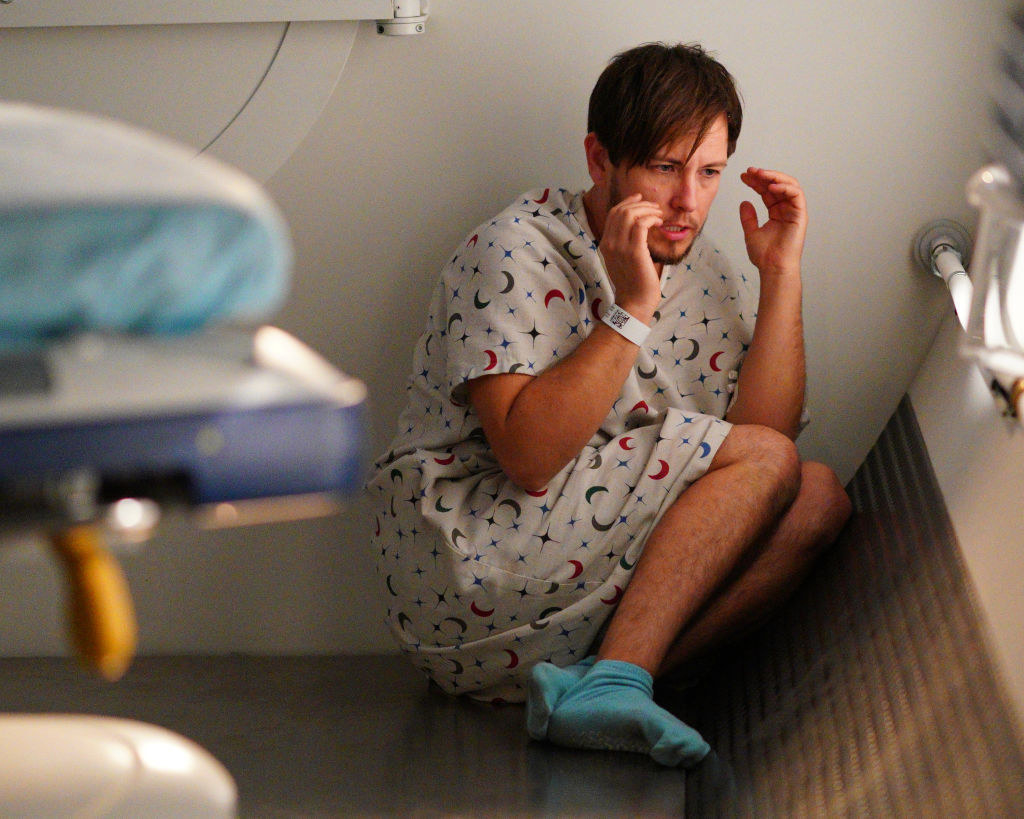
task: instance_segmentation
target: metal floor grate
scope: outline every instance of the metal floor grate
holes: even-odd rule
[[[732,651],[688,697],[682,711],[712,744],[716,757],[690,774],[687,783],[687,816],[1024,816],[1024,759],[1014,718],[988,657],[969,579],[909,401],[905,398],[848,488],[856,510],[840,541],[824,557],[798,593],[768,626]]]

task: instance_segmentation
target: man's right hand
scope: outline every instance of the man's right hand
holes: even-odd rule
[[[660,299],[660,272],[652,259],[648,246],[648,230],[662,224],[662,210],[658,205],[643,199],[639,192],[625,198],[609,209],[599,247],[607,272],[614,288],[616,303],[640,321],[649,324]]]

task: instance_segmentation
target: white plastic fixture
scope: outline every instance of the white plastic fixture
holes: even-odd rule
[[[980,211],[977,254],[972,267],[974,294],[967,334],[966,348],[969,354],[991,369],[1018,377],[1024,377],[1024,208],[1019,187],[1003,166],[994,164],[982,168],[972,177],[967,188],[968,201]]]
[[[193,145],[198,152],[209,152],[263,182],[270,178],[296,149],[319,118],[340,79],[362,20],[374,21],[379,34],[421,34],[426,28],[427,4],[424,0],[109,0],[72,3],[62,0],[0,0],[0,28],[9,29],[5,36],[5,69],[0,78],[0,98],[82,109],[132,122]],[[239,27],[246,29],[243,48]]]
[[[1001,166],[992,165],[978,171],[968,185],[968,200],[982,211],[978,242],[972,253],[971,236],[963,226],[953,220],[941,219],[927,224],[918,231],[913,244],[913,255],[922,269],[943,279],[949,289],[956,315],[964,331],[961,349],[964,355],[975,361],[1004,415],[1024,421],[1024,314],[1024,209],[1006,172]],[[970,260],[971,272],[966,269]]]
[[[241,23],[342,20],[388,20],[426,14],[419,0],[215,0],[174,0],[92,0],[88,2],[70,3],[65,0],[0,0],[0,27],[100,26],[212,23]]]
[[[226,819],[236,815],[237,792],[234,780],[222,764],[195,743],[169,730],[131,720],[87,715],[0,714],[0,745],[4,750],[4,761],[0,769],[0,816],[66,816],[70,817],[181,816]]]

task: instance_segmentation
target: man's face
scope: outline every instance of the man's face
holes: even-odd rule
[[[693,154],[688,158],[694,137],[690,136],[664,146],[646,163],[628,168],[621,165],[612,167],[609,180],[609,208],[631,194],[640,193],[644,199],[661,207],[663,223],[648,232],[648,245],[653,261],[659,264],[677,264],[686,256],[705,223],[711,205],[718,191],[720,179],[728,159],[728,135],[726,118],[722,114],[713,124]]]

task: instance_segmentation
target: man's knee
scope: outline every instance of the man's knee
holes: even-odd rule
[[[770,428],[756,425],[733,426],[712,462],[712,470],[732,465],[745,464],[757,471],[766,488],[770,488],[781,497],[792,499],[800,488],[802,477],[801,463],[795,443],[788,437]]]
[[[815,510],[821,531],[820,538],[825,544],[836,539],[852,513],[852,502],[832,469],[825,464],[809,461],[801,464],[801,498],[809,509]]]

